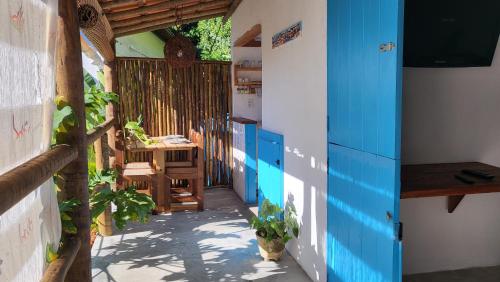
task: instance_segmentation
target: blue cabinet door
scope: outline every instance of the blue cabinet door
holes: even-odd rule
[[[327,256],[328,272],[328,281],[401,281],[401,245],[399,241],[400,145],[401,102],[403,0],[328,0],[327,76],[328,80],[328,127],[329,157],[328,180],[328,219],[327,228],[328,252]]]
[[[284,169],[283,157],[284,159],[283,140],[283,136],[275,133],[260,129],[258,135],[258,194],[259,208],[264,199],[269,199],[272,203],[277,204],[283,207],[283,185],[284,177],[283,173]]]
[[[377,281],[400,281],[400,258],[401,245],[398,237],[399,225],[400,167],[400,161],[369,153],[336,145],[330,143],[329,147],[328,192],[328,225],[327,229],[328,251],[328,281],[336,281],[341,282],[350,281],[354,282]]]
[[[328,0],[328,29],[327,34],[328,52],[327,56],[328,100],[328,142],[396,159],[400,158],[400,125],[402,66],[402,46],[403,0]]]

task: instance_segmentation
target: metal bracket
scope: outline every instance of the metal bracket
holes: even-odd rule
[[[396,48],[396,45],[394,43],[390,42],[388,43],[386,43],[380,44],[379,49],[380,52],[389,52]]]
[[[403,239],[403,223],[401,222],[399,222],[394,224],[394,229],[396,237],[399,241],[402,241]]]

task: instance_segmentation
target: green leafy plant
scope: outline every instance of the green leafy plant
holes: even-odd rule
[[[59,209],[60,215],[63,234],[76,234],[77,232],[77,228],[72,219],[71,215],[74,210],[80,205],[79,201],[75,199],[70,199],[72,200],[66,200],[59,203]]]
[[[136,187],[135,186],[131,186],[123,190],[113,191],[108,187],[107,187],[99,191],[95,191],[90,198],[91,214],[94,220],[105,211],[108,206],[112,203],[116,206],[116,210],[112,214],[115,224],[118,229],[123,229],[128,222],[137,222],[144,223],[148,222],[151,210],[155,208],[155,204],[151,197],[145,194],[137,192]]]
[[[92,171],[89,175],[88,185],[91,193],[92,193],[94,188],[99,185],[113,184],[116,182],[117,172],[116,170],[108,169],[104,169],[106,170],[102,170]]]
[[[45,258],[46,262],[50,264],[51,263],[56,260],[59,256],[56,250],[55,251],[51,244],[47,243],[45,251]]]
[[[146,145],[150,145],[156,142],[150,138],[145,132],[145,131],[142,126],[142,116],[139,116],[137,120],[138,121],[128,121],[125,126],[125,128],[128,133],[129,137],[137,140],[141,142]]]
[[[60,96],[55,99],[56,108],[53,115],[53,126],[52,124],[53,131],[51,143],[54,145],[57,144],[63,144],[67,143],[66,136],[68,131],[72,128],[77,125],[77,121],[72,108],[68,104],[61,96]]]
[[[267,199],[265,199],[260,208],[258,217],[254,217],[251,222],[251,227],[257,230],[257,235],[263,238],[268,242],[277,239],[285,243],[292,239],[291,235],[298,237],[299,233],[299,226],[297,222],[295,207],[291,204],[287,203],[284,211],[280,206],[273,204]]]
[[[85,102],[86,122],[87,131],[101,124],[105,121],[105,116],[106,106],[110,103],[118,103],[118,95],[112,92],[104,92],[101,88],[96,86],[93,86],[84,93]]]

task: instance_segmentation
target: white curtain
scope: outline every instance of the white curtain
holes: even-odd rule
[[[53,101],[55,94],[55,47],[57,28],[57,0],[0,0],[0,175],[49,149],[52,123]],[[52,181],[48,181],[7,212],[0,216],[0,281],[40,281],[47,265],[45,261],[47,245],[57,248],[61,232],[55,189]]]

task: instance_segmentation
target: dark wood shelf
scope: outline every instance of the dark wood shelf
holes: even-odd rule
[[[256,87],[260,87],[262,86],[262,82],[260,81],[253,81],[251,82],[238,82],[234,85],[236,86],[249,87],[253,86]]]
[[[253,71],[258,72],[262,71],[262,67],[247,67],[235,65],[235,69],[238,71]]]
[[[482,163],[476,162],[465,162],[461,163],[448,163],[415,165],[403,165],[401,171],[401,199],[443,196],[448,196],[448,212],[453,212],[465,195],[500,192],[500,168]],[[496,177],[490,180],[467,175],[461,172],[465,169],[483,171]],[[463,175],[475,182],[470,184],[457,179],[455,175]]]
[[[257,124],[257,121],[241,117],[234,117],[233,116],[232,121],[235,122],[242,124]]]

